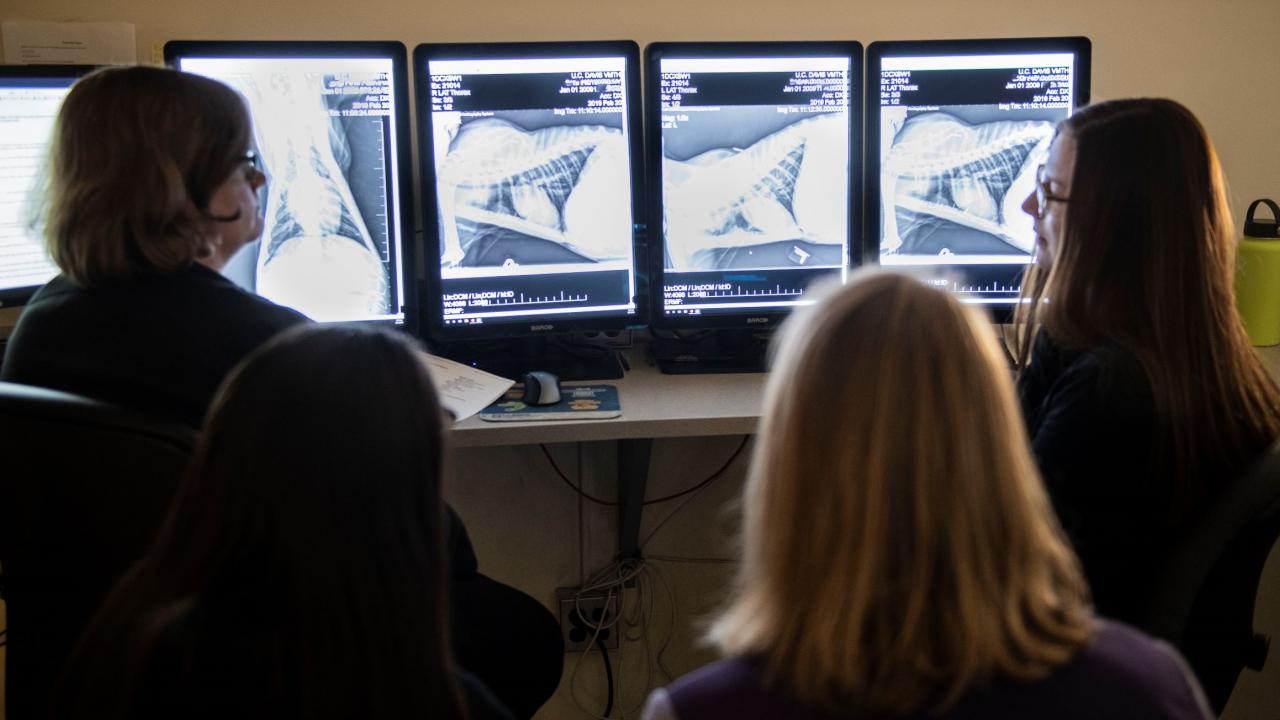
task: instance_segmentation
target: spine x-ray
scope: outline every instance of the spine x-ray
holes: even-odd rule
[[[366,102],[379,79],[370,72],[367,85],[352,81],[360,73],[328,74],[292,67],[285,63],[264,63],[260,70],[222,78],[246,96],[255,122],[256,139],[268,174],[264,235],[249,269],[244,260],[229,272],[238,282],[279,303],[289,305],[317,320],[345,320],[384,316],[393,311],[391,223],[387,208],[392,184],[385,166],[392,150],[388,113],[347,112],[354,103]]]
[[[819,113],[780,113],[775,106],[734,106],[698,111],[686,109],[679,125],[663,129],[662,195],[666,270],[683,271],[841,266],[848,232],[848,112],[842,111]]]

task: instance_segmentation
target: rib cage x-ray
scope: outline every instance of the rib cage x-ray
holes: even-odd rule
[[[881,189],[884,224],[880,254],[946,255],[1030,254],[1035,239],[1030,219],[1019,207],[1034,187],[1035,169],[1046,157],[1055,124],[1049,119],[991,119],[1005,117],[987,107],[956,108],[908,115],[905,109],[885,109],[882,129],[891,140],[882,168]]]
[[[848,228],[848,115],[843,112],[783,116],[773,107],[731,107],[709,112],[689,112],[689,123],[663,131],[663,200],[667,269],[679,271],[841,265]],[[733,132],[752,126],[759,128],[753,137],[733,137]]]
[[[380,177],[370,190],[382,196],[365,201],[377,216],[367,221],[351,185],[353,146],[348,133],[362,123],[377,128],[375,138],[387,153],[392,151],[382,134],[380,117],[339,118],[329,112],[349,100],[364,99],[368,93],[358,92],[346,97],[327,88],[334,76],[273,63],[259,72],[222,78],[246,96],[254,119],[257,140],[269,178],[264,231],[254,266],[253,286],[259,294],[299,310],[316,320],[350,320],[386,315],[391,311],[391,292],[385,247],[387,243],[386,193],[390,192],[388,179]],[[378,242],[368,226],[371,222],[378,222]]]
[[[628,262],[632,245],[632,202],[629,151],[622,128],[599,124],[546,124],[556,116],[550,111],[512,111],[501,117],[485,117],[463,121],[458,115],[438,117],[437,148],[447,145],[447,154],[436,164],[441,234],[441,264],[447,275],[464,276],[468,267]]]

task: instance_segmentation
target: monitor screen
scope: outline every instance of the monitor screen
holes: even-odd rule
[[[170,42],[165,55],[178,69],[221,80],[244,96],[253,119],[255,137],[267,176],[263,238],[242,250],[223,271],[234,282],[280,304],[290,306],[319,321],[379,321],[403,324],[412,309],[412,223],[411,188],[405,50],[401,43]]]
[[[0,66],[0,306],[22,304],[38,288],[58,273],[33,222],[40,182],[57,114],[62,102],[76,79],[92,69],[84,66]]]
[[[851,245],[859,232],[860,116],[861,45],[854,43],[798,43],[658,43],[647,48],[651,225],[654,237],[654,323],[655,327],[767,325],[801,302],[807,286],[818,277],[844,275],[851,263]]]
[[[639,146],[638,47],[632,42],[420,45],[414,54],[425,241],[428,332],[438,339],[554,333],[580,329],[619,329],[643,323],[642,291],[638,290],[636,232],[642,190]]]
[[[1088,100],[1090,45],[1086,38],[897,42],[872,43],[868,52],[868,169],[869,251],[885,266],[916,269],[935,283],[965,295],[968,301],[989,305],[1002,316],[1017,302],[1022,274],[1031,259],[1036,239],[1031,218],[1021,207],[1034,190],[1038,166],[1045,161],[1056,124]]]

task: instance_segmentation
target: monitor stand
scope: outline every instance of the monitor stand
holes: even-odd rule
[[[766,357],[769,342],[767,337],[761,337],[756,330],[712,330],[693,338],[655,338],[649,346],[654,362],[663,374],[751,373],[767,371]]]
[[[519,381],[525,373],[536,370],[550,372],[563,381],[581,381],[619,379],[623,377],[623,364],[617,350],[590,345],[572,345],[566,339],[543,336],[508,340],[454,342],[433,347],[432,351],[458,362],[507,378]]]

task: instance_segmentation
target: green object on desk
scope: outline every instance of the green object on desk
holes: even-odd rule
[[[1270,346],[1280,344],[1280,209],[1275,202],[1267,199],[1261,199],[1253,202],[1248,208],[1243,237],[1239,245],[1237,261],[1236,294],[1237,307],[1251,343],[1256,346]],[[1272,211],[1273,220],[1256,220],[1254,214],[1259,205],[1265,205]]]
[[[605,419],[619,417],[622,413],[616,386],[610,385],[561,386],[561,400],[557,404],[540,406],[528,405],[521,401],[522,388],[516,387],[508,391],[505,396],[479,413],[480,420],[495,422],[533,422],[563,420]]]

